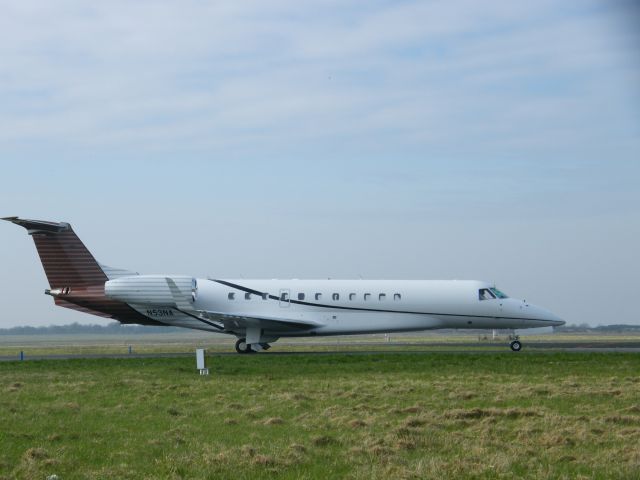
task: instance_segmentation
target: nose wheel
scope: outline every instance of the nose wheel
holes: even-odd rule
[[[518,338],[515,340],[511,341],[510,346],[511,350],[515,352],[519,352],[522,348],[522,345]]]

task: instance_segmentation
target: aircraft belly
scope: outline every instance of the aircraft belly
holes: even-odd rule
[[[526,328],[533,326],[528,324],[528,320],[524,319],[508,318],[502,317],[463,315],[448,315],[438,317],[441,321],[441,328],[468,329],[503,329]]]

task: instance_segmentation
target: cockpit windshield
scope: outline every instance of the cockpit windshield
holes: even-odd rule
[[[493,288],[485,288],[479,290],[479,300],[487,300],[499,298],[497,299],[504,299],[509,297],[495,287]]]
[[[496,297],[500,299],[504,299],[508,298],[508,296],[496,288],[494,287],[492,288],[490,288],[490,290]]]

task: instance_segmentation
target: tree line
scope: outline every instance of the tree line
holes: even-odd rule
[[[580,324],[570,324],[553,328],[557,332],[592,332],[596,333],[609,332],[640,332],[640,325],[620,324],[604,325],[593,327],[585,323]]]
[[[117,322],[111,322],[105,325],[91,324],[80,324],[76,322],[68,325],[30,326],[19,326],[0,329],[0,335],[36,335],[59,334],[121,334],[125,335],[138,334],[161,333],[173,333],[186,330],[179,327],[172,327],[132,325],[124,325]]]

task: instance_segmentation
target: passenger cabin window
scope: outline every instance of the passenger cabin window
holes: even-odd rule
[[[267,300],[268,298],[268,293],[262,293],[262,295],[261,295],[263,300]]]
[[[379,296],[379,301],[384,301],[386,297],[386,294],[382,293],[380,293]]]
[[[318,301],[322,299],[322,294],[320,293],[315,293],[315,300]]]
[[[369,293],[365,293],[364,295],[364,299],[365,301],[369,301],[371,298],[371,294]]]
[[[230,292],[229,294],[228,292],[228,300],[234,300],[235,298],[235,294],[234,292]]]
[[[492,293],[490,289],[480,289],[479,292],[479,300],[485,300],[494,299],[496,298],[494,294]]]
[[[397,293],[395,293],[394,296],[394,301],[400,301],[401,299],[401,294]]]
[[[280,301],[286,302],[289,301],[289,294],[286,292],[282,292],[280,297]]]
[[[298,293],[298,300],[302,301],[305,300],[305,294],[303,293]]]
[[[332,298],[334,301],[338,301],[339,299],[339,295],[338,293],[334,293],[332,294]]]
[[[351,301],[355,300],[356,296],[356,294],[354,293],[350,293],[349,296],[349,300]]]
[[[250,300],[251,298],[251,293],[247,292],[246,294],[245,292],[245,300]]]

